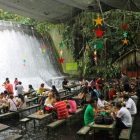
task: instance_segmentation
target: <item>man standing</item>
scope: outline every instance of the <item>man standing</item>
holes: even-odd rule
[[[7,85],[6,83],[5,88],[8,93],[9,94],[13,94],[14,93],[13,90],[13,85],[9,82],[11,81],[7,80]]]

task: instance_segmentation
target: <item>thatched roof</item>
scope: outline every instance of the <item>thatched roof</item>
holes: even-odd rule
[[[125,68],[131,65],[138,64],[136,65],[140,66],[140,49],[134,49],[132,50],[131,50],[122,55],[121,57],[116,60],[116,62],[121,68]]]

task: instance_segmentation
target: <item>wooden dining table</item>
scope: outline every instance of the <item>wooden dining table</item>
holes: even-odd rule
[[[91,127],[92,130],[93,128],[94,132],[96,131],[99,130],[112,131],[113,137],[114,140],[115,140],[116,136],[115,138],[115,131],[116,121],[113,122],[113,123],[109,125],[101,124],[97,124],[94,122],[88,125]],[[94,134],[95,134],[95,133],[94,133]]]
[[[4,131],[10,128],[10,126],[3,124],[0,123],[0,132]]]
[[[53,113],[44,113],[40,114],[37,112],[34,113],[28,116],[28,118],[33,119],[34,124],[34,128],[35,128],[36,120],[41,121],[53,115],[51,114]]]

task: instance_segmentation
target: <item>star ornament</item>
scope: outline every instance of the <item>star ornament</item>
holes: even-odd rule
[[[59,63],[62,64],[64,63],[64,60],[61,56],[59,59]]]
[[[59,45],[60,48],[64,48],[64,42],[62,41]]]
[[[122,39],[123,45],[128,45],[129,42],[130,41],[125,38],[123,41]]]
[[[128,32],[124,32],[123,35],[124,38],[127,38],[128,34]]]
[[[128,30],[129,27],[127,23],[123,23],[121,26],[122,29],[124,30]]]
[[[104,32],[99,28],[98,27],[95,31],[97,39],[98,37],[102,37]]]
[[[99,17],[101,16],[98,15],[97,19],[93,20],[96,22],[95,26],[99,25],[103,25],[102,24],[103,19]]]

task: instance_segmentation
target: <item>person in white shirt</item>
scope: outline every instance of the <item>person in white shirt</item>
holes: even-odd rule
[[[122,129],[126,129],[130,127],[132,127],[132,119],[131,115],[129,111],[126,107],[122,106],[121,102],[117,102],[116,105],[116,107],[118,111],[115,115],[115,112],[114,114],[116,118],[116,132],[117,138],[119,136]]]
[[[130,95],[125,94],[123,98],[124,98],[125,104],[127,109],[130,111],[131,115],[135,115],[137,112],[137,108],[135,102],[128,96]]]
[[[104,96],[102,94],[98,99],[97,103],[97,107],[100,108],[105,107],[105,105],[109,104],[105,99],[104,101]]]
[[[24,89],[22,85],[22,81],[21,83],[19,80],[18,85],[16,85],[17,95],[22,94],[23,94],[23,89]]]
[[[13,95],[10,95],[8,100],[9,106],[9,111],[17,111],[16,101],[14,99]]]

